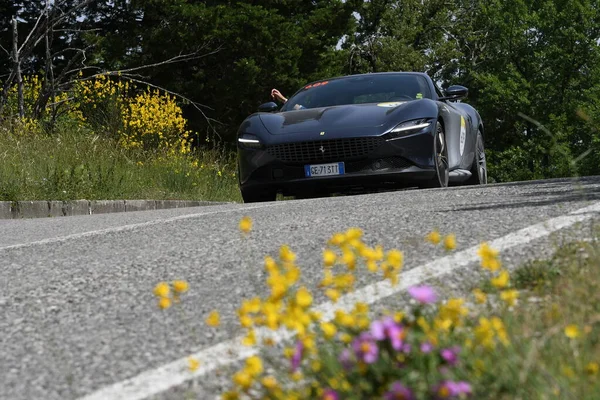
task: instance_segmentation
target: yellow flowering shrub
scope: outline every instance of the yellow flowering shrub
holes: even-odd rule
[[[42,93],[43,79],[36,75],[26,76],[23,77],[23,106],[24,116],[19,118],[18,91],[18,85],[15,84],[8,88],[8,95],[7,102],[4,108],[2,117],[12,122],[12,132],[19,135],[26,134],[41,134],[44,130],[44,126],[51,124],[71,123],[77,127],[82,127],[85,119],[79,107],[79,103],[67,92],[60,92],[48,100],[43,110],[39,111],[41,118],[37,119],[33,118],[39,97]]]
[[[23,77],[24,117],[18,118],[18,104],[17,85],[10,86],[8,101],[3,111],[4,116],[15,121],[14,128],[15,132],[40,133],[44,124],[49,124],[63,121],[71,123],[80,128],[86,126],[95,132],[117,138],[122,147],[129,149],[164,150],[169,155],[185,155],[191,152],[191,131],[187,129],[187,121],[183,116],[183,112],[177,103],[175,97],[159,90],[148,89],[141,91],[121,78],[102,75],[89,79],[80,78],[66,91],[60,92],[53,98],[49,100],[39,120],[33,119],[36,103],[42,91],[43,79],[37,75]]]
[[[174,97],[156,90],[152,91],[148,90],[136,96],[125,104],[121,112],[123,127],[119,133],[121,145],[126,148],[161,149],[168,150],[168,154],[186,154],[190,152],[191,144],[189,140],[191,132],[186,129],[187,122],[183,116],[182,111],[175,101]]]
[[[187,128],[187,121],[183,116],[183,111],[176,102],[175,97],[156,89],[152,91],[149,87],[145,91],[136,93],[135,88],[129,82],[100,75],[94,79],[79,81],[74,88],[74,92],[84,106],[87,114],[94,115],[93,120],[111,135],[117,135],[119,142],[124,148],[148,150],[152,149],[167,150],[168,155],[179,154],[188,154],[191,150],[191,144],[190,140],[191,132]]]

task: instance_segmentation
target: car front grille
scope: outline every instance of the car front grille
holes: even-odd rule
[[[314,162],[343,161],[361,158],[366,156],[380,146],[384,140],[380,137],[359,137],[357,138],[350,138],[325,140],[306,142],[296,142],[274,145],[267,148],[268,153],[280,161],[293,163]]]

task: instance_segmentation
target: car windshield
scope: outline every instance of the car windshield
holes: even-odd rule
[[[318,82],[304,87],[288,100],[281,111],[287,111],[302,108],[307,109],[340,105],[407,101],[425,98],[432,98],[428,83],[423,76],[412,74],[388,74],[374,75],[362,75]]]

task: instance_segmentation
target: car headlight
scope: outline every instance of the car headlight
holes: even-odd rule
[[[248,134],[245,133],[238,137],[238,144],[242,147],[247,148],[258,149],[262,147],[262,144],[256,135]]]
[[[397,139],[407,135],[417,133],[430,127],[433,120],[429,119],[421,119],[417,120],[413,120],[405,122],[399,124],[391,130],[386,134],[386,138],[388,141]]]

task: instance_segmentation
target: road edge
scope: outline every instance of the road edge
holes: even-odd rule
[[[71,201],[0,201],[0,219],[16,219],[57,217],[100,214],[137,211],[158,210],[162,209],[183,208],[218,205],[229,204],[235,204],[231,202],[197,201],[185,200],[75,200]]]

